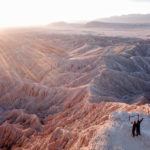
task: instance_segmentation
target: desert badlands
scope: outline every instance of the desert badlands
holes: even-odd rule
[[[149,105],[150,101],[150,42],[149,37],[150,33],[148,29],[122,29],[114,30],[109,28],[105,29],[88,27],[76,27],[58,28],[48,26],[39,28],[10,29],[0,30],[0,150],[136,150],[150,150],[150,109]],[[129,120],[129,115],[138,114],[145,119],[141,125],[141,129],[142,135],[134,138],[131,135],[131,124]]]

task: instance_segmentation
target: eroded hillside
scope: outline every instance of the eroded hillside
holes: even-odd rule
[[[149,81],[150,67],[150,42],[139,39],[114,37],[109,37],[85,34],[59,34],[49,33],[48,30],[23,30],[17,30],[7,31],[0,33],[0,149],[14,149],[63,150],[95,149],[94,145],[92,146],[91,142],[94,138],[99,128],[105,124],[109,119],[110,114],[114,111],[138,112],[147,114],[149,111],[149,106],[144,104],[149,102],[149,97],[150,85]]]

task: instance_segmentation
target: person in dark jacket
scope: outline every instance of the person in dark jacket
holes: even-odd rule
[[[141,123],[142,122],[144,118],[140,119],[139,121],[139,118],[136,124],[136,133],[137,137],[139,135],[141,135],[140,127]]]
[[[132,123],[132,135],[134,138],[136,134],[137,136],[137,122],[135,121],[133,122]]]

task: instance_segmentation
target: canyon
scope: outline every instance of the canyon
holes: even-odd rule
[[[88,28],[74,30],[72,28],[68,29],[54,29],[50,27],[44,27],[42,28],[8,29],[0,31],[0,149],[3,150],[92,150],[126,150],[141,149],[143,141],[150,138],[148,127],[150,111],[149,105],[150,99],[150,41],[148,37],[149,33],[145,32],[141,37],[136,35],[140,35],[141,31],[137,32],[131,36],[127,36],[122,32],[122,36],[114,36],[114,32]],[[130,134],[131,125],[128,119],[128,116],[135,113],[147,119],[143,125],[143,129],[142,140],[134,141]],[[145,141],[145,150],[149,148],[149,143]],[[124,146],[131,141],[128,148]],[[124,138],[130,139],[123,142]],[[117,142],[121,137],[122,141]],[[134,143],[135,147],[131,145]],[[122,128],[125,130],[123,133]]]

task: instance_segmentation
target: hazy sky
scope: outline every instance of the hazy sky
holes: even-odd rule
[[[19,26],[34,25],[38,24],[40,25],[47,24],[51,22],[60,21],[65,21],[70,22],[81,21],[92,20],[98,18],[111,16],[116,15],[118,15],[136,13],[150,13],[150,0],[0,0],[0,26]]]

